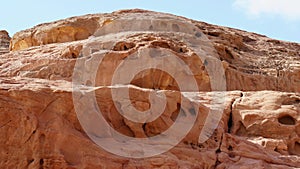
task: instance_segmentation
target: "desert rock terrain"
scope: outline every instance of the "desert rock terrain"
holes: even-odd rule
[[[217,169],[266,168],[285,169],[300,168],[300,44],[272,39],[255,33],[210,24],[164,13],[133,9],[104,14],[92,14],[69,18],[49,23],[44,23],[16,33],[11,39],[6,31],[0,31],[0,136],[0,168],[91,169],[99,168],[128,169],[158,168]],[[76,106],[85,111],[99,109],[110,126],[123,135],[135,138],[145,138],[160,135],[174,124],[181,111],[195,118],[192,128],[178,144],[168,151],[148,158],[128,158],[116,155],[98,146],[89,136],[78,117]],[[119,110],[126,110],[126,105],[115,102],[113,92],[117,93],[119,100],[129,101],[137,110],[144,111],[150,109],[151,105],[148,95],[163,94],[167,101],[162,115],[153,121],[145,123],[136,123],[120,115]],[[144,58],[142,66],[162,60],[164,69],[173,71],[171,73],[158,69],[146,69],[136,74],[129,83],[121,83],[115,86],[113,79],[122,79],[131,75],[135,67],[125,68],[119,76],[115,72],[124,61]],[[95,96],[96,106],[88,107],[90,100],[79,99],[92,91]],[[173,56],[180,59],[185,66],[189,67],[191,72],[187,74],[182,66],[169,60]],[[199,90],[195,90],[186,79],[193,78]],[[79,86],[85,92],[77,94],[75,89]],[[129,98],[123,99],[124,91],[129,91]],[[100,132],[104,125],[95,123]],[[210,126],[214,126],[212,132],[207,131]],[[183,102],[188,106],[181,109]],[[139,54],[148,51],[148,55]],[[101,63],[96,62],[101,57]],[[198,137],[204,141],[199,142]]]

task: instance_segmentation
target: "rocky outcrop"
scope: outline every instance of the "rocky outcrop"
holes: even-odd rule
[[[10,38],[7,31],[3,30],[0,30],[0,55],[3,54],[8,53],[9,51]]]
[[[24,168],[66,168],[71,166],[75,168],[103,167],[110,168],[124,168],[145,167],[149,168],[162,167],[176,168],[180,167],[195,168],[239,168],[244,167],[291,168],[300,166],[300,159],[298,155],[299,137],[298,132],[299,120],[299,104],[293,100],[300,96],[291,93],[271,92],[227,92],[224,114],[213,136],[204,143],[198,144],[197,139],[207,113],[205,106],[201,108],[201,114],[198,118],[195,126],[187,137],[177,146],[166,153],[154,157],[141,160],[128,159],[112,155],[98,147],[86,136],[77,119],[73,107],[71,90],[71,83],[64,81],[55,81],[24,79],[12,79],[1,80],[1,105],[7,105],[1,108],[1,135],[5,138],[1,140],[1,151],[6,153],[1,154],[1,166]],[[159,120],[146,125],[144,130],[141,126],[136,126],[122,120],[121,116],[113,108],[113,103],[107,94],[109,88],[102,88],[97,91],[98,100],[106,100],[100,103],[100,107],[104,110],[110,107],[113,109],[104,112],[108,121],[121,132],[130,136],[145,135],[150,135],[164,128],[166,124]],[[203,105],[208,106],[207,102],[211,93],[198,93],[199,99]],[[132,93],[133,97],[150,91],[136,88]],[[169,110],[177,110],[177,104],[170,104]],[[172,98],[180,93],[167,94]],[[141,103],[138,108],[146,108]],[[260,104],[253,106],[253,101]]]
[[[300,58],[300,44],[274,40],[264,36],[239,30],[212,25],[172,15],[141,10],[128,10],[105,14],[96,14],[70,18],[51,23],[42,24],[30,29],[17,33],[12,39],[9,53],[0,55],[0,110],[0,168],[178,168],[300,168]],[[105,138],[107,133],[105,123],[97,121],[98,117],[89,112],[101,110],[101,115],[115,131],[131,138],[146,138],[164,134],[179,119],[186,117],[194,117],[192,127],[179,143],[168,151],[148,158],[129,158],[112,153],[97,145],[94,140]],[[130,103],[138,111],[152,110],[153,98],[156,105],[166,105],[154,109],[154,113],[164,106],[162,114],[153,121],[138,123],[123,116],[119,113],[128,109]],[[143,156],[134,150],[139,144],[128,148],[124,144],[123,151]],[[88,119],[96,129],[90,129],[82,122],[82,118]],[[144,65],[157,66],[139,70],[135,60]],[[108,140],[110,146],[113,151],[118,145],[112,145],[113,140]],[[174,62],[174,58],[178,58],[183,62]],[[194,91],[193,81],[199,89]],[[94,100],[89,98],[90,94],[94,94]],[[165,104],[160,98],[166,98]],[[189,68],[190,72],[185,71],[185,67]],[[184,128],[185,124],[174,133]]]
[[[222,27],[167,14],[168,17],[173,18],[183,19],[187,22],[191,23],[200,29],[207,36],[218,53],[218,57],[224,62],[224,67],[227,80],[227,90],[243,90],[247,91],[268,90],[299,92],[300,88],[299,75],[300,77],[300,61],[299,57],[300,45],[295,43],[276,40],[260,35],[230,28]],[[79,17],[75,17],[50,23],[42,24],[30,29],[16,33],[13,37],[10,49],[13,51],[41,45],[65,42],[77,41],[73,43],[72,49],[62,49],[65,55],[78,55],[80,47],[86,41],[96,41],[88,37],[95,37],[99,36],[99,30],[108,25],[118,24],[116,20],[122,18],[128,11],[122,11],[109,14],[99,14],[87,15]],[[146,37],[138,36],[126,40],[127,36],[121,37],[126,43],[120,43],[113,50],[124,50],[123,45],[129,45],[126,50],[135,49],[141,42],[142,38],[148,38],[150,42],[147,43],[152,46],[167,47],[172,48],[173,51],[181,53],[187,53],[183,46],[172,41],[167,38],[163,38],[161,43],[159,35],[150,35]],[[130,10],[131,15],[138,15],[141,13],[145,15],[150,12],[140,10]],[[63,44],[59,46],[54,44],[53,48],[61,48],[68,45]],[[210,90],[208,86],[203,86],[201,90]],[[153,17],[161,15],[152,11]],[[117,28],[111,27],[112,31]],[[58,73],[61,74],[65,73],[65,71]],[[42,66],[40,62],[37,66]],[[151,20],[150,17],[145,19]]]

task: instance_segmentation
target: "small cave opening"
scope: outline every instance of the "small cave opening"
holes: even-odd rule
[[[115,51],[126,51],[135,47],[137,45],[135,43],[129,42],[119,42],[116,44],[115,45],[113,49]]]
[[[280,117],[279,116],[278,121],[279,123],[285,125],[295,125],[296,123],[296,121],[292,116],[288,115],[284,115]]]
[[[182,44],[173,42],[161,41],[153,41],[152,43],[151,41],[151,46],[154,47],[158,47],[172,50],[173,51],[179,53],[187,53],[188,51],[187,47]]]

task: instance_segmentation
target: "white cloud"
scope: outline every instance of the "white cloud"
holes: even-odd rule
[[[258,17],[267,14],[274,15],[278,15],[284,17],[285,19],[292,20],[300,20],[300,0],[235,0],[234,5],[233,3],[234,6],[243,10],[249,15],[251,16]]]

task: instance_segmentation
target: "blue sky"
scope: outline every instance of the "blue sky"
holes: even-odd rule
[[[74,16],[92,13],[103,13],[123,9],[138,8],[151,10],[170,13],[214,24],[237,28],[266,35],[273,38],[300,43],[300,10],[297,9],[300,7],[300,0],[217,0],[206,1],[202,0],[105,0],[58,0],[49,1],[45,0],[31,0],[21,1],[11,0],[1,2],[0,19],[0,29],[8,30],[11,36],[18,31],[32,27],[37,24],[56,20]]]

